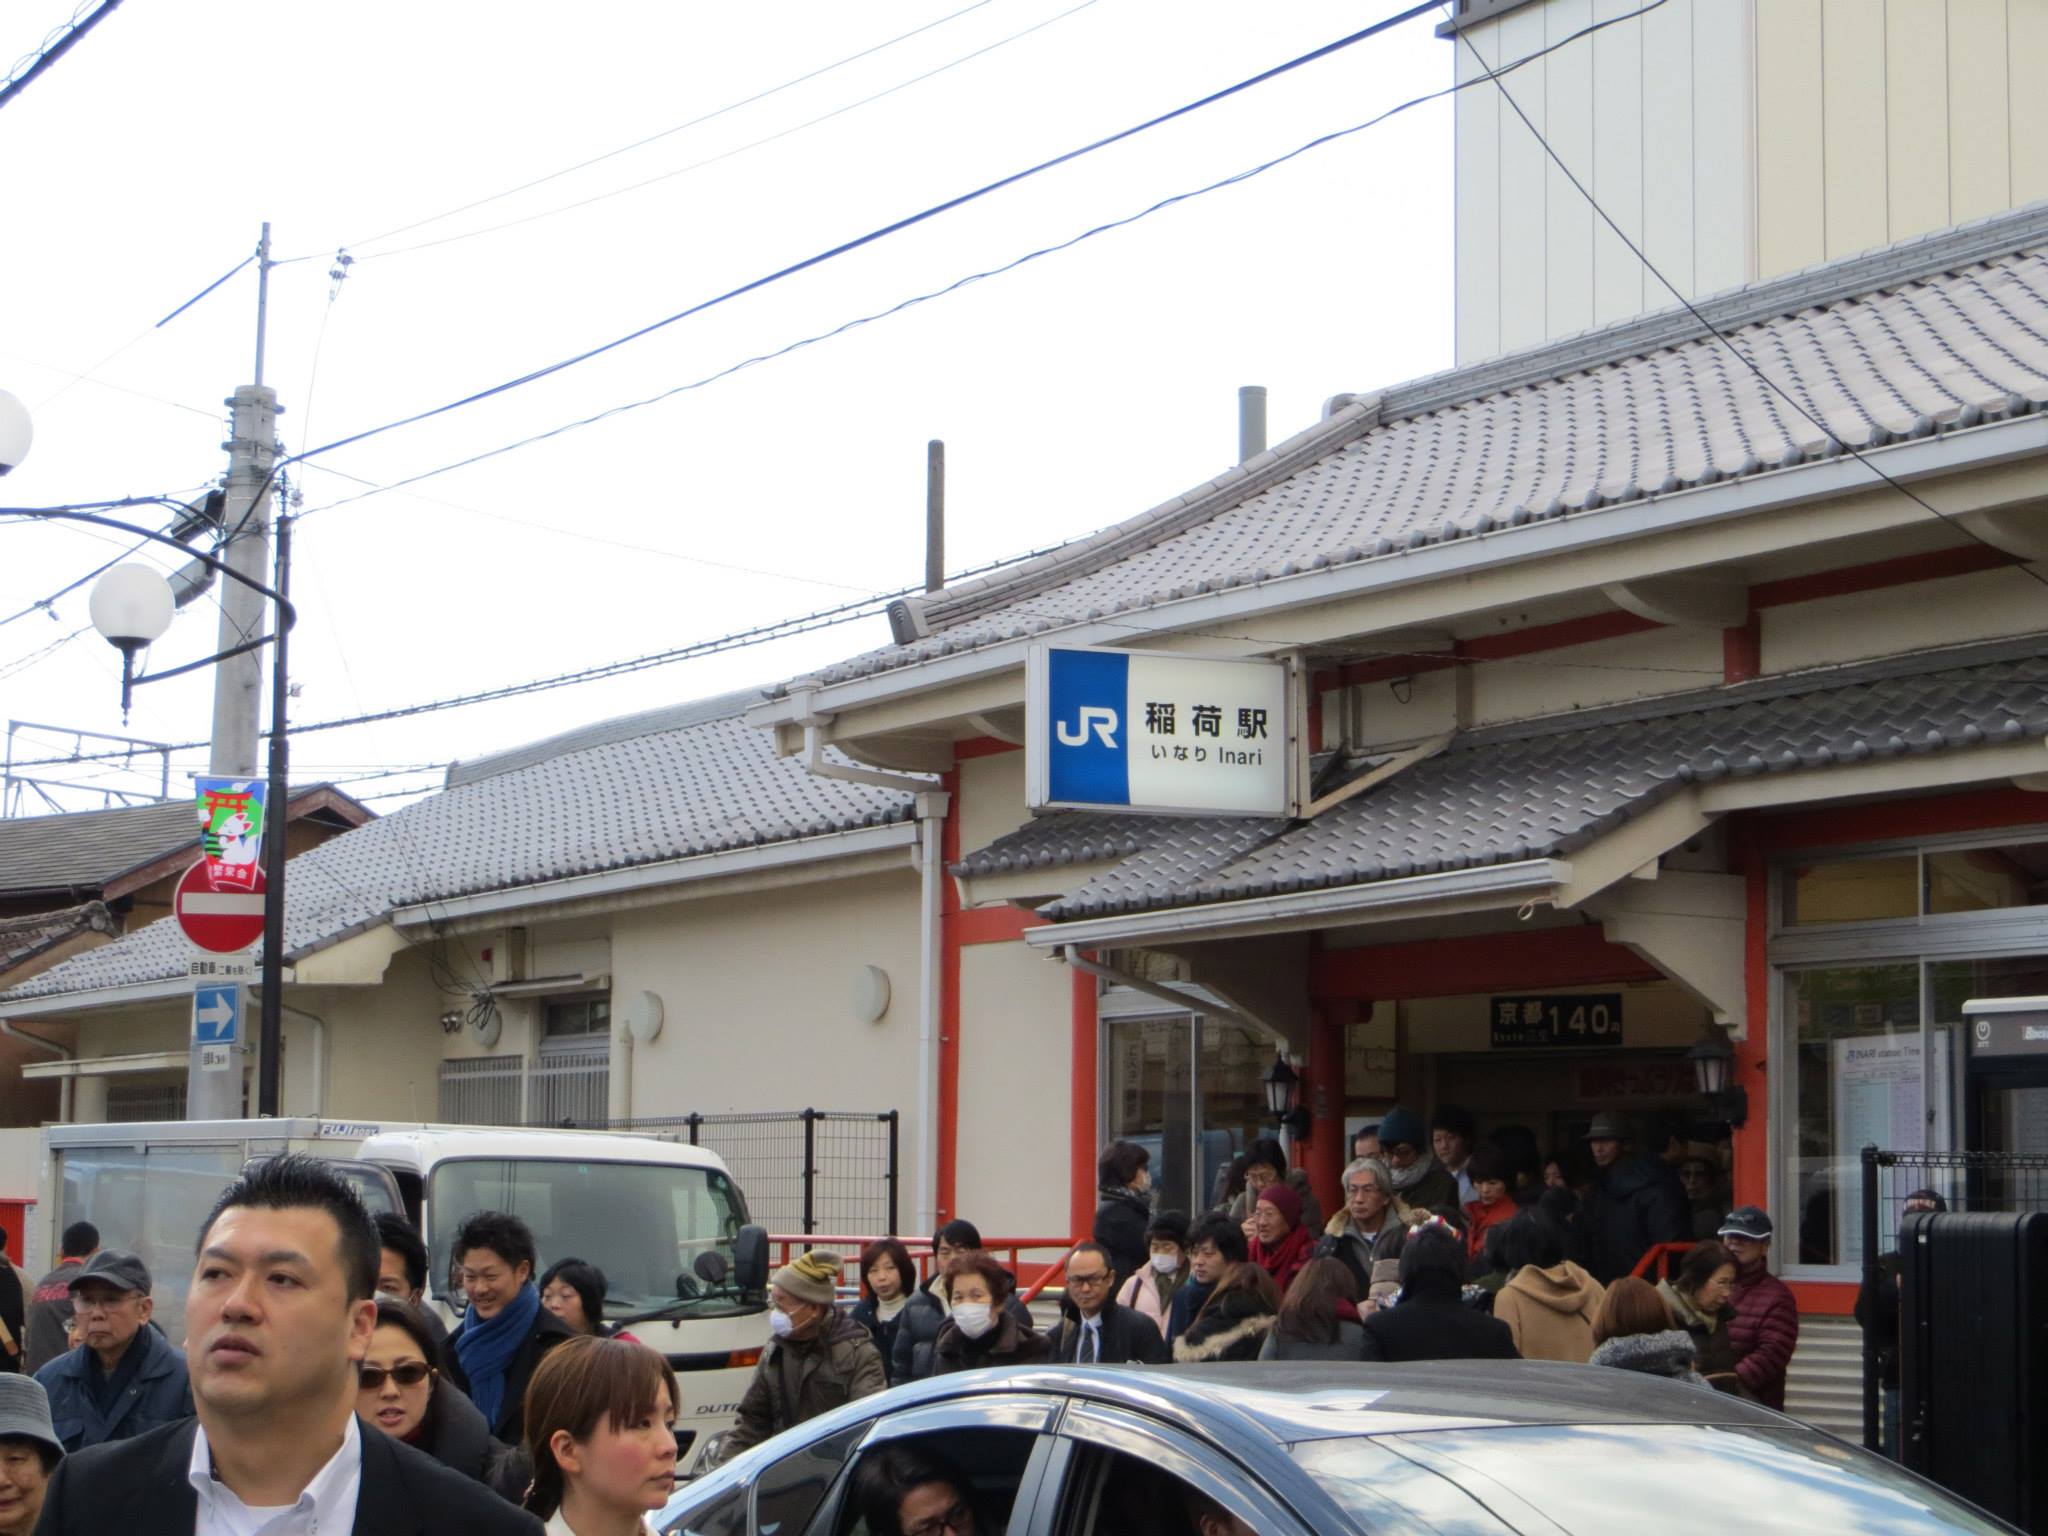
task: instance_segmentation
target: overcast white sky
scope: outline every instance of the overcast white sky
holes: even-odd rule
[[[292,451],[403,416],[581,350],[875,226],[1242,78],[1398,10],[1394,0],[990,0],[903,43],[597,166],[400,236],[374,237],[675,126],[959,10],[969,0],[543,5],[130,0],[0,113],[10,239],[0,245],[0,383],[32,408],[37,442],[0,501],[32,506],[199,488],[224,469],[222,400],[252,374],[256,280],[249,270],[161,331],[152,324],[244,256],[268,218],[277,255],[315,257],[272,274],[268,368]],[[1047,544],[1129,516],[1211,476],[1234,458],[1237,385],[1268,385],[1274,441],[1314,422],[1325,397],[1436,371],[1451,361],[1451,106],[1445,100],[1068,251],[686,395],[417,486],[314,512],[360,485],[307,465],[295,565],[294,723],[348,716],[680,645],[921,579],[925,440],[949,444],[949,571]],[[1230,174],[1450,81],[1453,55],[1421,19],[1233,99],[525,389],[318,461],[369,481],[393,480],[693,379]],[[887,640],[879,619],[590,686],[295,739],[293,779],[338,778],[365,796],[432,782],[362,775],[474,756],[611,715],[784,677]],[[87,620],[84,590],[0,628],[0,714],[68,727],[120,731],[117,657],[91,632],[17,667]],[[0,522],[0,618],[34,602],[113,553],[96,530]],[[210,672],[139,691],[132,734],[186,742],[210,730]],[[70,14],[67,0],[16,0],[0,18],[0,66],[35,46]],[[218,609],[202,598],[154,649],[158,668],[212,653]],[[659,176],[652,185],[499,231],[415,251],[398,248],[535,215]],[[797,125],[999,43],[983,55],[810,128]],[[331,305],[328,271],[341,245],[359,259]],[[43,734],[18,738],[17,755],[45,756]],[[172,792],[205,760],[179,754]]]

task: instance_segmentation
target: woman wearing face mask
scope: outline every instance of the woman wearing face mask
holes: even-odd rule
[[[1109,1251],[1113,1269],[1120,1278],[1134,1277],[1145,1267],[1148,1256],[1146,1234],[1151,1212],[1151,1180],[1148,1150],[1131,1142],[1119,1140],[1105,1148],[1098,1159],[1099,1205],[1094,1217],[1092,1239]]]
[[[368,1350],[359,1367],[358,1415],[366,1422],[472,1478],[483,1480],[496,1447],[481,1412],[441,1374],[436,1364],[440,1357],[424,1319],[413,1306],[382,1296],[377,1301],[377,1321]]]
[[[954,1257],[946,1270],[952,1309],[935,1342],[933,1375],[987,1367],[1040,1363],[1052,1353],[1047,1339],[1019,1317],[1019,1309],[1009,1306],[1015,1287],[1014,1277],[985,1252],[977,1250]]]
[[[869,1242],[860,1255],[860,1274],[863,1296],[850,1313],[851,1319],[867,1329],[876,1343],[889,1384],[894,1385],[893,1352],[898,1330],[914,1284],[915,1268],[905,1244],[892,1237]]]
[[[640,1344],[583,1335],[564,1343],[539,1362],[524,1403],[525,1449],[534,1471],[522,1503],[546,1522],[547,1536],[653,1536],[647,1514],[662,1507],[674,1491],[678,1447],[672,1424],[677,1402],[675,1376],[662,1355]]]
[[[1170,1345],[1169,1325],[1175,1298],[1191,1273],[1187,1255],[1189,1220],[1184,1213],[1168,1210],[1155,1214],[1145,1232],[1149,1252],[1145,1266],[1126,1280],[1115,1297],[1118,1304],[1150,1317]]]
[[[879,1352],[868,1329],[836,1309],[836,1289],[843,1260],[836,1254],[813,1250],[779,1269],[771,1276],[770,1344],[764,1349],[753,1379],[739,1403],[736,1427],[726,1436],[727,1451],[736,1452],[855,1399],[885,1390],[887,1383]]]

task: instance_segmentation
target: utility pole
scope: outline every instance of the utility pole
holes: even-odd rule
[[[261,971],[257,1114],[274,1117],[280,1113],[281,1020],[286,867],[288,750],[287,719],[289,696],[287,652],[288,632],[279,609],[272,645],[272,695],[263,854],[265,863],[266,897]],[[274,586],[281,599],[289,601],[291,517],[279,515]]]
[[[945,446],[943,440],[929,440],[928,445],[927,472],[927,501],[925,590],[930,594],[942,590],[945,584],[944,555],[945,533]]]
[[[220,555],[228,566],[260,584],[270,563],[268,515],[269,482],[276,455],[276,395],[263,385],[268,275],[270,268],[270,225],[265,222],[257,252],[259,285],[254,384],[237,388],[229,401],[232,419],[224,516],[225,543]],[[263,658],[255,651],[219,663],[216,672],[209,772],[214,776],[248,778],[256,773]],[[258,636],[267,617],[265,600],[255,588],[229,580],[220,591],[219,649],[225,651]],[[274,808],[281,822],[282,804]]]

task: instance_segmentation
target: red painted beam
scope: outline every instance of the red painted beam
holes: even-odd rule
[[[1599,926],[1588,926],[1430,940],[1323,952],[1311,960],[1311,997],[1316,1000],[1444,997],[1507,988],[1524,989],[1659,979],[1662,973],[1631,950],[1606,942]]]
[[[961,946],[1020,941],[1026,930],[1046,925],[1047,920],[1029,911],[1011,906],[959,910],[949,920],[949,926],[957,944]]]
[[[1093,1215],[1096,1205],[1096,1177],[1099,1050],[1098,1046],[1096,977],[1076,968],[1071,970],[1070,1015],[1070,1230],[1078,1237],[1092,1235]]]
[[[959,896],[954,881],[942,879],[941,978],[937,1148],[937,1164],[934,1187],[938,1221],[941,1225],[955,1214],[957,1194],[957,1152],[961,1019],[961,953]],[[958,861],[961,851],[960,775],[957,769],[942,776],[941,785],[950,798],[942,832],[942,856],[947,867]]]
[[[1884,801],[1826,809],[1802,810],[1755,818],[1757,843],[1775,852],[1799,848],[1835,847],[1873,841],[2000,829],[2004,827],[2048,823],[2048,795],[2010,788],[1998,788],[1931,797]]]
[[[2021,562],[2002,551],[1974,544],[1760,583],[1751,588],[1751,605],[1758,609],[1876,590],[1917,582],[1974,573]]]

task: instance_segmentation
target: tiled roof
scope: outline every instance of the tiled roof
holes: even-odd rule
[[[111,935],[116,932],[116,926],[105,904],[93,901],[50,911],[0,919],[0,975],[67,940],[83,933],[94,932]]]
[[[1365,397],[1341,397],[1325,422],[1181,497],[997,574],[960,583],[924,603],[930,637],[866,653],[815,674],[833,684],[1076,624],[1105,622],[1167,602],[1355,562],[1399,559],[1409,550],[1572,513],[1595,511],[1840,454],[1841,446],[1767,388],[1689,313],[1667,311]],[[2035,412],[2048,398],[2048,203],[1702,301],[1700,310],[1843,441],[1861,450]]]
[[[1947,655],[1881,663],[1473,732],[1312,822],[1240,822],[1234,838],[1214,823],[1161,819],[1150,835],[1126,827],[1133,817],[1065,815],[1008,837],[1037,864],[1077,859],[1081,845],[1136,844],[1133,855],[1039,910],[1057,921],[1294,892],[1565,854],[1641,813],[1685,784],[2048,737],[2048,636]],[[1001,843],[968,859],[976,864]]]
[[[381,922],[395,909],[442,899],[906,819],[913,813],[908,795],[814,776],[793,759],[776,757],[771,734],[744,726],[739,712],[759,695],[731,695],[709,717],[675,728],[662,710],[591,728],[603,741],[476,776],[300,854],[288,864],[285,938],[291,955],[306,953]],[[168,918],[63,963],[0,996],[1,1000],[147,983],[183,974],[189,949]]]
[[[198,832],[193,801],[183,799],[103,810],[0,819],[0,897],[36,892],[69,892],[81,895],[98,894],[119,877],[190,846],[197,858]],[[369,814],[330,785],[314,785],[291,792],[295,807],[311,796]]]

